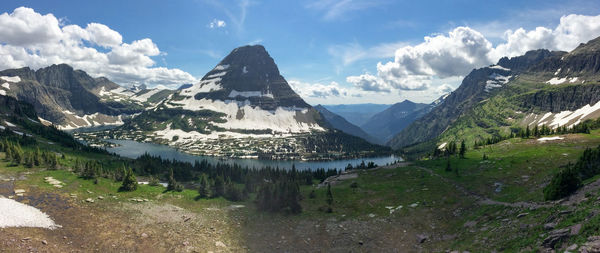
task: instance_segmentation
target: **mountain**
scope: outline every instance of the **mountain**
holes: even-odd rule
[[[555,128],[565,126],[569,128],[588,119],[594,119],[600,116],[600,37],[579,46],[571,52],[553,52],[546,50],[535,50],[518,57],[500,59],[497,65],[474,70],[464,79],[460,87],[446,98],[444,102],[395,136],[388,144],[397,149],[404,147],[408,150],[431,150],[434,145],[439,145],[445,142],[465,140],[470,144],[490,138],[509,135],[527,127],[544,126]]]
[[[262,45],[237,47],[198,82],[189,87],[178,90],[171,96],[151,110],[144,111],[122,127],[111,132],[110,136],[167,144],[189,152],[199,154],[242,157],[319,159],[353,155],[363,152],[370,153],[385,150],[385,148],[372,145],[361,139],[333,130],[317,111],[294,92],[280,73],[277,66]]]
[[[416,103],[406,100],[405,101],[397,103],[371,117],[365,124],[361,125],[362,129],[369,134],[377,138],[382,143],[386,143],[399,132],[414,121],[430,111],[435,106],[428,104]]]
[[[349,104],[327,105],[323,105],[326,109],[332,112],[341,116],[348,121],[356,126],[360,126],[366,123],[371,117],[380,112],[390,107],[390,105],[386,104],[377,104],[367,103],[365,104]]]
[[[332,127],[350,135],[356,136],[366,140],[372,143],[379,144],[380,142],[375,138],[374,138],[368,134],[359,127],[349,122],[342,117],[328,110],[322,105],[318,105],[313,108],[320,112],[323,117]]]
[[[145,108],[153,105],[170,94],[170,91],[151,89],[133,91],[122,87],[103,77],[93,78],[81,70],[74,70],[70,65],[60,64],[39,69],[35,71],[27,67],[18,69],[11,69],[0,71],[0,95],[10,96],[22,101],[32,104],[42,121],[48,121],[63,129],[70,129],[103,125],[116,125],[123,124],[123,119],[140,112]]]

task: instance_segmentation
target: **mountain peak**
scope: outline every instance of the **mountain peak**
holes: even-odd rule
[[[308,104],[293,91],[285,79],[281,76],[277,66],[274,61],[262,45],[255,45],[251,46],[244,46],[236,48],[203,77],[201,81],[189,88],[181,90],[184,95],[191,94],[195,94],[194,98],[198,100],[203,99],[220,100],[224,101],[231,100],[235,100],[239,102],[248,102],[265,110],[274,110],[280,107],[311,108]]]

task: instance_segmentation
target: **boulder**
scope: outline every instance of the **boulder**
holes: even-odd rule
[[[427,239],[428,241],[428,236],[424,234],[418,234],[416,237],[417,244],[418,243],[424,243]]]
[[[542,243],[542,246],[549,248],[553,248],[555,244],[568,237],[569,237],[571,229],[567,228],[563,228],[565,229],[559,229],[551,231],[547,237],[546,237]]]

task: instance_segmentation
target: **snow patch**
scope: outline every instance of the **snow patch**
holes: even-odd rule
[[[240,91],[232,90],[228,96],[230,98],[234,98],[238,96],[245,97],[245,98],[254,97],[268,97],[273,98],[273,95],[269,93],[263,93],[260,91]]]
[[[244,74],[248,73],[247,68],[247,66],[244,66],[242,70],[243,74]]]
[[[502,67],[503,66],[497,65],[493,65],[489,67],[489,68],[493,69],[497,69],[506,71],[510,71],[510,69]]]
[[[51,229],[60,228],[61,226],[54,223],[54,222],[49,216],[38,209],[11,199],[0,197],[0,228],[13,227],[37,227]]]
[[[222,70],[220,71],[228,69],[230,65],[226,64],[224,65],[218,65],[213,69],[216,70]]]
[[[578,79],[578,77],[574,77],[572,78],[571,78],[569,82],[571,83],[575,83]]]
[[[1,85],[3,88],[10,89],[10,84],[8,83],[4,83]]]
[[[21,78],[18,76],[11,76],[13,77],[5,76],[0,76],[0,79],[4,80],[8,82],[11,82],[16,83],[21,81]]]
[[[545,82],[552,85],[556,85],[561,84],[567,81],[567,77],[562,78],[554,77],[553,78]]]
[[[6,96],[6,94],[7,94],[5,90],[0,90],[0,95]]]
[[[494,73],[489,76],[490,80],[487,80],[486,82],[485,91],[488,92],[495,88],[499,88],[503,86],[505,84],[509,82],[509,79],[513,76],[505,76],[495,73]]]
[[[537,141],[542,142],[556,140],[561,140],[565,138],[559,136],[555,136],[553,137],[544,137],[537,139]]]
[[[445,148],[447,144],[447,142],[445,142],[441,144],[438,146],[439,151],[440,150],[441,150]]]
[[[561,71],[561,68],[559,68],[554,74],[555,76],[559,74],[558,73]],[[563,58],[564,58],[564,57],[563,56]],[[561,59],[562,61],[562,58]]]
[[[16,125],[10,122],[6,121],[4,121],[7,126],[12,127],[16,127]]]

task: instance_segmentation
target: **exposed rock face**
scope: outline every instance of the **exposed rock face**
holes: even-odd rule
[[[0,90],[7,95],[32,104],[42,119],[48,120],[63,128],[73,128],[122,123],[121,117],[142,111],[147,104],[142,103],[151,98],[147,94],[144,101],[135,97],[136,93],[130,91],[126,94],[125,89],[103,77],[93,78],[81,70],[75,70],[67,64],[61,64],[39,69],[35,71],[29,68],[12,69],[0,71],[0,77],[5,77],[0,81],[3,85]],[[119,98],[113,100],[111,91],[119,91]],[[151,90],[139,90],[140,95]]]
[[[544,112],[552,112],[554,113],[568,110],[571,111],[578,109],[586,105],[593,105],[600,101],[600,84],[591,84],[587,85],[572,85],[550,90],[542,90],[538,91],[533,94],[527,94],[522,96],[522,108],[529,108]]]
[[[444,99],[442,103],[404,129],[388,142],[388,145],[395,149],[432,139],[438,136],[462,114],[484,99],[489,97],[489,92],[486,91],[486,86],[488,82],[494,75],[498,75],[508,77],[513,75],[513,71],[496,68],[486,67],[479,69],[473,70],[462,82],[461,86]]]
[[[462,115],[469,112],[472,108],[484,100],[494,95],[496,90],[503,88],[514,77],[521,74],[536,75],[540,73],[550,79],[556,74],[560,78],[562,71],[555,71],[564,65],[566,73],[569,68],[566,60],[573,52],[568,54],[564,52],[553,52],[546,50],[535,50],[518,57],[500,59],[497,65],[474,70],[463,80],[460,87],[449,95],[444,102],[403,130],[388,143],[392,148],[397,149],[414,144],[431,140],[443,133],[448,128]],[[550,95],[543,93],[537,95],[524,97],[522,101],[524,107],[537,106],[545,109],[559,110],[563,108],[574,108],[578,105],[585,104],[595,100],[595,95],[590,94],[581,96],[588,96],[587,101],[585,97],[578,101],[566,101],[577,95],[566,92],[560,102],[556,100],[556,95]],[[581,93],[582,91],[575,90],[571,93]],[[590,68],[595,67],[582,64]],[[576,79],[564,79],[572,81]]]

